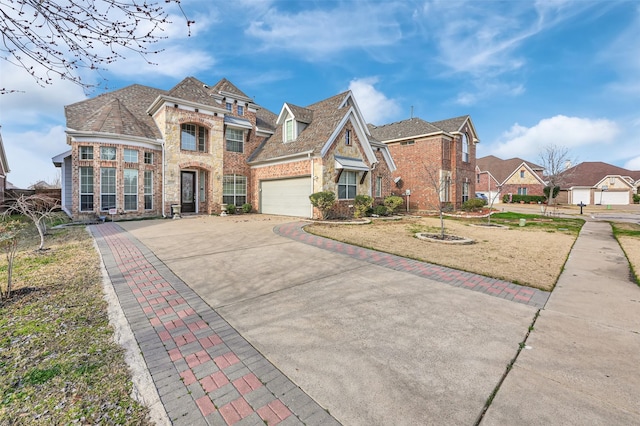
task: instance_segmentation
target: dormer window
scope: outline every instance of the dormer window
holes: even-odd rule
[[[347,129],[345,132],[345,145],[351,145],[351,130]]]
[[[289,142],[294,140],[294,120],[290,118],[285,121],[284,130],[285,138],[285,142]]]

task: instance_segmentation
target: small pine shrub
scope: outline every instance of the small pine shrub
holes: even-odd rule
[[[373,202],[373,198],[367,195],[356,195],[354,202],[354,217],[359,218],[365,216],[367,210],[371,207]]]
[[[483,199],[475,198],[474,199],[470,199],[466,201],[462,204],[462,210],[465,211],[476,211],[482,209],[485,204],[485,202]]]
[[[250,203],[246,203],[242,205],[242,211],[245,213],[250,213],[252,210],[252,205]]]
[[[391,195],[393,196],[389,196],[384,199],[384,205],[387,209],[387,214],[393,214],[397,208],[403,204],[404,202],[403,198],[399,196]]]
[[[373,214],[379,216],[387,216],[388,214],[388,209],[386,206],[382,205],[378,205],[373,208]]]
[[[236,206],[233,204],[228,204],[227,207],[227,213],[230,214],[235,214],[236,212]]]

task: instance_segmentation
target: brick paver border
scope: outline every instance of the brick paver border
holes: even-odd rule
[[[340,425],[335,419],[264,357],[192,290],[169,270],[157,257],[133,236],[114,223],[106,223],[89,227],[100,251],[104,264],[121,306],[138,344],[170,421],[176,425],[303,425]]]
[[[489,295],[540,308],[544,307],[551,293],[501,280],[415,260],[352,245],[307,233],[303,229],[309,222],[293,222],[276,226],[273,231],[279,235],[316,247],[345,255],[349,257],[392,269],[409,273],[453,286],[484,293]]]

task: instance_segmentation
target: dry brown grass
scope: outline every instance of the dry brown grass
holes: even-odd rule
[[[619,232],[617,238],[629,261],[637,279],[640,274],[640,225],[631,223],[616,223],[615,226]]]
[[[439,230],[439,220],[432,218],[421,218],[396,221],[375,220],[371,225],[347,225],[313,224],[305,228],[308,232],[356,245],[497,278],[549,291],[553,288],[557,280],[577,235],[575,231],[562,231],[550,226],[537,226],[513,227],[502,229],[470,226],[469,222],[446,220],[446,233],[475,239],[475,245],[454,245],[423,241],[414,237],[415,232],[434,232]]]

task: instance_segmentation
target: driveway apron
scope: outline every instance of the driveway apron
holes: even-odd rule
[[[334,247],[323,248],[298,240],[305,235],[298,224],[289,224],[291,219],[251,214],[246,217],[198,217],[185,219],[119,223],[128,232],[119,237],[133,242],[146,256],[156,256],[178,280],[179,294],[191,288],[195,312],[208,326],[222,320],[252,356],[262,356],[292,381],[289,386],[316,401],[328,418],[304,417],[277,393],[273,392],[292,413],[286,420],[296,417],[308,424],[335,421],[348,425],[473,424],[514,356],[540,306],[549,294],[527,294],[531,289],[514,288],[476,276],[412,261],[359,248],[344,252]],[[213,326],[213,330],[240,360],[244,360]],[[173,368],[179,373],[189,365],[181,364]],[[211,395],[203,390],[199,397]],[[465,287],[478,287],[471,292]]]

